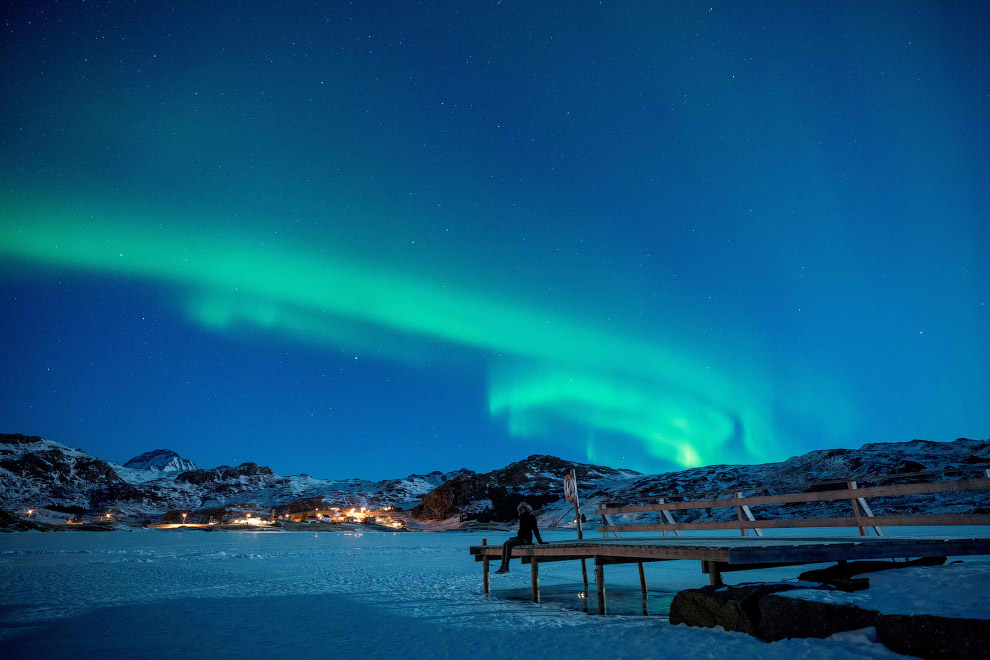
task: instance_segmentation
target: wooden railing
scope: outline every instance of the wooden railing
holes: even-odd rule
[[[606,536],[610,533],[655,531],[679,533],[685,530],[721,530],[738,529],[744,537],[750,528],[758,535],[762,535],[761,529],[776,528],[846,527],[858,527],[860,535],[867,535],[867,528],[873,528],[878,535],[883,536],[882,527],[893,526],[990,525],[990,514],[923,514],[874,516],[865,498],[877,498],[957,492],[990,490],[990,468],[978,467],[984,472],[980,478],[922,483],[900,484],[859,488],[856,481],[847,481],[843,489],[743,497],[742,491],[735,491],[735,497],[673,502],[668,502],[661,498],[657,503],[634,505],[606,505],[595,512],[602,516],[604,524],[596,528]],[[835,501],[850,501],[852,517],[757,519],[749,507]],[[737,521],[676,522],[671,513],[675,511],[711,508],[736,508]],[[663,523],[614,524],[612,516],[625,514],[659,512]],[[888,475],[888,479],[899,479],[940,473],[931,472],[906,475]],[[842,484],[840,480],[805,486]],[[970,468],[951,471],[961,472],[974,470]]]

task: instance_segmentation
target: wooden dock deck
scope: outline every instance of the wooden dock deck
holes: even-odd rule
[[[638,563],[677,560],[701,561],[701,571],[709,575],[711,585],[721,585],[721,573],[733,571],[835,561],[980,555],[990,555],[990,538],[958,538],[945,536],[879,537],[789,537],[772,538],[667,536],[663,537],[642,537],[604,538],[552,542],[541,545],[528,545],[515,547],[511,556],[530,564],[534,602],[539,602],[539,563],[574,560],[594,560],[596,584],[600,614],[606,614],[604,567],[611,564]],[[501,560],[501,545],[487,545],[486,541],[481,546],[470,546],[470,553],[483,564],[483,585],[485,594],[490,592],[489,562]],[[640,569],[641,587],[646,592],[645,577]]]

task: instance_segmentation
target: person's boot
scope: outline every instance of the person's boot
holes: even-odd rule
[[[494,572],[496,574],[504,574],[509,572],[509,570],[508,566],[503,566]]]

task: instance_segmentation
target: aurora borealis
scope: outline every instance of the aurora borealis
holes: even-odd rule
[[[206,465],[254,460],[281,472],[376,478],[434,469],[491,469],[533,452],[650,471],[719,463],[776,461],[811,449],[915,438],[985,437],[990,424],[988,189],[990,53],[986,7],[783,8],[643,4],[593,8],[505,3],[352,6],[248,3],[236,7],[40,3],[14,12],[4,38],[0,223],[0,384],[9,395],[0,410],[4,431],[40,434],[118,461],[162,445]]]

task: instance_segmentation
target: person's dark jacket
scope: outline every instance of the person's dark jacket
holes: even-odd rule
[[[536,517],[532,512],[523,512],[520,517],[520,528],[517,537],[523,540],[528,544],[532,544],[533,534],[540,544],[544,543],[540,535]]]

